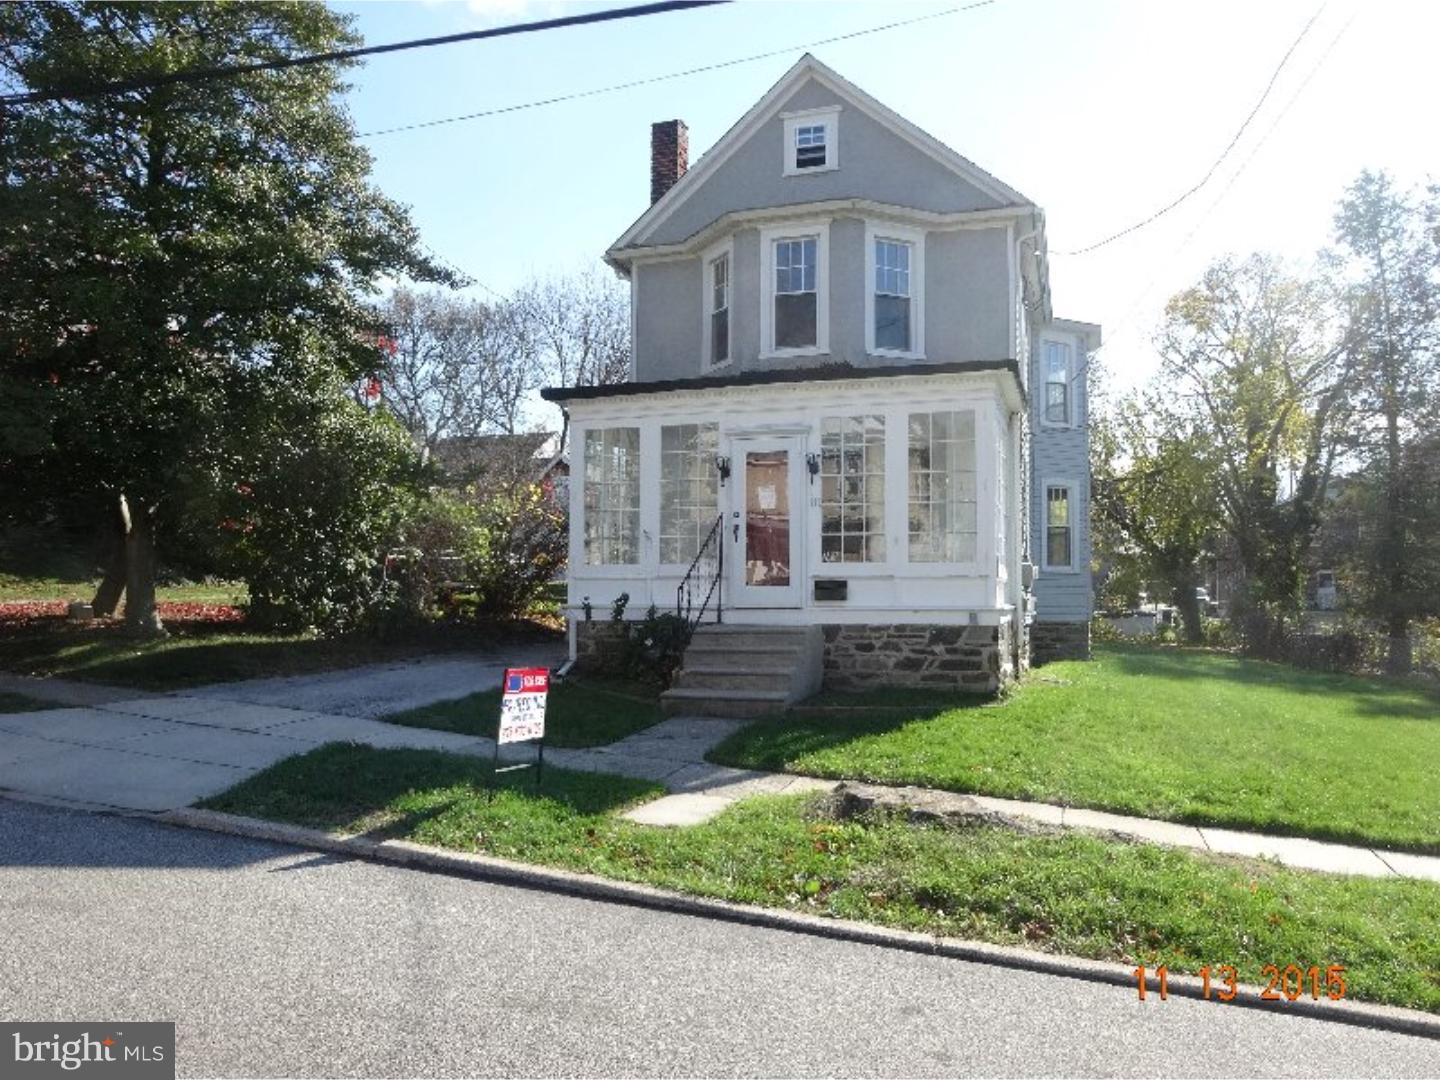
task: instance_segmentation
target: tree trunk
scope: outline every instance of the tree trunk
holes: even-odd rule
[[[1175,583],[1172,599],[1180,614],[1183,628],[1183,641],[1189,645],[1203,645],[1204,637],[1202,614],[1196,592],[1198,585],[1194,576],[1183,576]]]
[[[1386,532],[1384,545],[1386,564],[1387,651],[1386,668],[1388,675],[1404,675],[1411,672],[1412,655],[1409,637],[1409,619],[1407,588],[1409,581],[1408,553],[1406,547],[1404,512],[1403,469],[1398,410],[1392,405],[1396,395],[1392,393],[1387,400],[1387,429]]]
[[[125,625],[131,633],[144,636],[164,635],[165,631],[156,609],[155,586],[155,573],[156,567],[153,528],[153,509],[141,503],[132,502],[130,506],[130,526],[126,536],[125,550],[127,567]]]
[[[103,543],[104,575],[92,601],[93,616],[107,618],[114,615],[124,594],[127,574],[126,539],[129,529],[129,511],[125,498],[122,494],[113,508],[113,513],[103,529]]]

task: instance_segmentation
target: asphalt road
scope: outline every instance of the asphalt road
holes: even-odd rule
[[[1124,989],[349,861],[263,843],[0,800],[0,1017],[15,1020],[176,1020],[178,1070],[185,1076],[647,1075],[1038,1075],[1403,1076],[1440,1074],[1440,1042],[1183,999],[1142,1003]]]

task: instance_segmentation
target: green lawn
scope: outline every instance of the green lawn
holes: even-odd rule
[[[605,745],[656,723],[663,718],[658,701],[658,691],[643,684],[586,678],[552,682],[546,703],[546,744],[563,747],[587,747]],[[430,728],[493,738],[498,720],[501,692],[499,688],[382,717],[389,722],[406,726]]]
[[[741,767],[910,784],[1110,810],[1192,823],[1221,825],[1440,853],[1440,699],[1415,688],[1352,677],[1320,674],[1211,652],[1099,645],[1094,661],[1057,663],[1039,669],[1007,699],[997,702],[953,701],[949,709],[916,704],[907,712],[808,719],[800,717],[758,723],[738,733],[710,754],[713,761]]]
[[[43,701],[20,694],[0,691],[0,714],[37,711],[57,707],[52,703]]]
[[[1078,834],[1026,835],[988,826],[953,830],[912,826],[890,817],[840,823],[825,818],[811,796],[746,799],[705,825],[673,831],[620,821],[613,811],[660,793],[659,785],[625,778],[549,770],[538,793],[530,773],[505,775],[493,799],[485,789],[490,764],[467,756],[333,744],[280,763],[202,806],[343,832],[407,838],[426,844],[529,861],[702,895],[1056,952],[1194,972],[1202,965],[1234,964],[1244,982],[1259,983],[1262,964],[1345,965],[1350,996],[1440,1012],[1440,884],[1321,875]]]
[[[90,601],[98,584],[98,579],[16,575],[0,572],[0,603],[20,601],[53,600],[69,601],[76,600]],[[211,583],[191,583],[156,587],[157,601],[215,604],[239,604],[246,598],[246,588],[243,582],[215,582]]]
[[[150,640],[129,638],[121,626],[72,626],[57,618],[11,630],[0,627],[0,669],[35,675],[54,676],[150,690],[173,690],[216,682],[297,674],[412,658],[443,651],[492,647],[499,642],[553,640],[556,634],[529,623],[500,624],[469,627],[435,627],[398,639],[385,640],[363,635],[334,638],[244,630],[243,625],[173,625],[169,637]]]

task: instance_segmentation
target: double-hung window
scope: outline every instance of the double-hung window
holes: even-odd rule
[[[583,542],[585,562],[589,565],[633,565],[639,563],[640,509],[640,440],[638,426],[588,429],[584,441],[584,505]]]
[[[971,411],[947,411],[909,414],[908,471],[909,562],[916,563],[944,563],[973,564],[977,556],[977,507],[975,414]]]
[[[715,522],[718,511],[717,472],[715,466],[718,425],[712,422],[661,427],[660,548],[660,563],[673,565],[690,563]]]
[[[708,361],[713,366],[724,364],[730,360],[730,322],[731,262],[728,251],[709,261],[708,266]]]
[[[1042,354],[1044,386],[1043,407],[1043,419],[1046,424],[1057,425],[1068,425],[1072,422],[1070,393],[1073,349],[1070,343],[1047,340],[1043,342]]]
[[[774,347],[778,350],[816,347],[818,340],[817,237],[801,237],[774,240]]]
[[[784,157],[782,173],[788,177],[827,172],[838,167],[838,116],[841,108],[835,106],[782,114]]]
[[[865,310],[869,351],[879,354],[914,359],[923,359],[923,285],[924,235],[923,231],[888,225],[884,227],[866,226],[867,293]]]
[[[821,455],[821,562],[885,562],[885,425],[883,415],[865,415],[825,418],[822,422]]]
[[[1072,510],[1072,488],[1067,484],[1050,483],[1045,486],[1045,568],[1067,570],[1074,569],[1074,536]]]

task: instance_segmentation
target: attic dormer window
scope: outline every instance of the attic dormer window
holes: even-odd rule
[[[814,174],[838,168],[838,106],[781,114],[784,126],[784,152],[783,173],[788,176]]]

